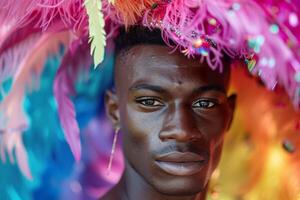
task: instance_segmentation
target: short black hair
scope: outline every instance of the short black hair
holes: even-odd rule
[[[135,26],[131,26],[126,28],[122,26],[119,30],[119,34],[118,35],[115,39],[115,55],[118,55],[120,52],[129,50],[132,47],[141,44],[145,44],[162,45],[166,46],[166,44],[162,37],[161,30],[157,28],[158,29],[150,29],[146,27],[142,26],[136,25]]]
[[[176,46],[175,42],[170,39],[166,41],[163,38],[161,30],[158,28],[150,29],[147,27],[140,25],[134,25],[126,28],[124,27],[119,28],[119,32],[118,36],[114,39],[115,45],[115,52],[114,56],[117,57],[120,53],[124,53],[134,46],[142,44],[157,45],[161,45],[166,46],[170,45],[172,46]],[[226,52],[222,51],[223,56],[222,60],[228,63],[232,63],[233,60]],[[194,58],[194,59],[198,57],[199,59],[200,55],[195,55]],[[226,67],[225,70],[227,70]]]

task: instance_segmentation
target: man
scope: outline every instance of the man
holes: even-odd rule
[[[106,200],[201,200],[205,199],[209,180],[220,159],[224,134],[229,127],[232,119],[235,102],[235,95],[227,97],[230,73],[230,62],[228,58],[223,59],[224,69],[222,73],[211,70],[206,62],[201,63],[198,58],[189,59],[180,52],[170,53],[170,48],[165,45],[158,30],[151,31],[141,27],[132,27],[127,31],[122,30],[116,42],[115,79],[115,91],[107,91],[106,98],[106,106],[107,114],[115,128],[120,130],[123,140],[123,151],[125,159],[125,169],[119,183],[101,199]]]

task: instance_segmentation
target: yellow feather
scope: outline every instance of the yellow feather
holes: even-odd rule
[[[109,0],[109,3],[113,5],[115,4],[115,0]]]
[[[96,67],[103,61],[104,57],[106,42],[106,34],[104,28],[105,23],[103,14],[101,10],[102,8],[102,4],[101,0],[85,0],[84,4],[89,18],[89,35],[90,51],[94,61],[94,66]]]

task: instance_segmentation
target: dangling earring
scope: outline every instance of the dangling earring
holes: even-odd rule
[[[108,166],[107,170],[109,174],[111,170],[111,167],[115,151],[117,139],[119,131],[119,127],[118,126],[115,130],[113,141],[111,152]]]

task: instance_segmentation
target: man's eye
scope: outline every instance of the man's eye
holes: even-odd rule
[[[141,104],[145,106],[154,107],[163,106],[164,104],[160,101],[156,99],[152,98],[140,98],[142,99],[137,99],[136,101]]]
[[[193,106],[195,108],[202,108],[206,109],[214,107],[216,104],[215,102],[208,100],[198,100],[197,102],[193,103],[192,107]]]

